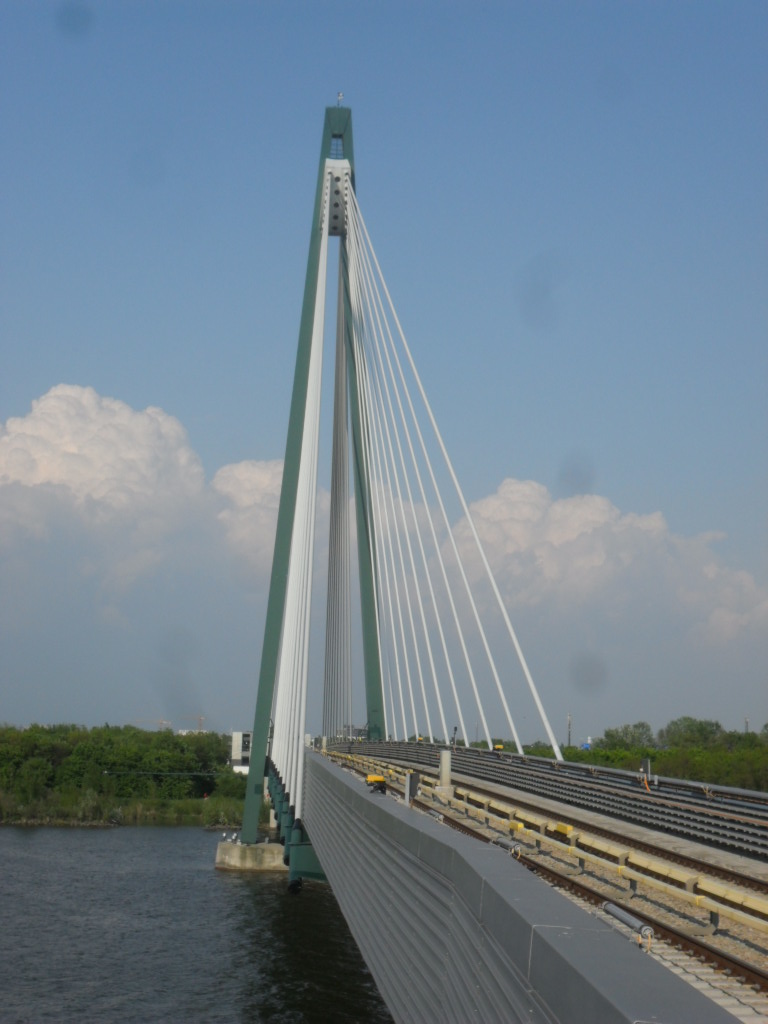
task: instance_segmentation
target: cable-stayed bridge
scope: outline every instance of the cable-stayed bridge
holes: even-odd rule
[[[350,110],[338,107],[327,110],[316,193],[252,743],[252,764],[262,764],[273,721],[270,756],[280,775],[296,819],[301,819],[303,758],[308,670],[326,296],[330,238],[339,238],[323,721],[323,734],[329,742],[348,737],[353,718],[352,622],[360,620],[367,739],[376,740],[417,738],[470,741],[473,729],[491,747],[494,733],[512,737],[519,752],[523,753],[511,706],[525,694],[533,703],[557,758],[560,751],[455,474],[381,272],[357,199]],[[353,588],[360,615],[351,615]],[[517,660],[517,676],[509,667]]]
[[[725,1020],[710,1004],[676,988],[650,959],[637,974],[637,954],[510,859],[501,847],[490,849],[443,827],[405,802],[379,797],[305,743],[321,422],[321,395],[329,258],[338,243],[330,509],[324,660],[322,735],[327,748],[348,744],[363,689],[366,740],[385,747],[404,741],[460,749],[481,738],[490,752],[499,737],[509,738],[523,754],[516,720],[522,707],[535,713],[559,763],[561,752],[471,515],[382,274],[356,195],[351,112],[341,106],[326,110],[316,190],[253,730],[241,844],[255,849],[266,776],[291,880],[327,878],[385,999],[397,1020],[620,1021],[639,1019],[653,991],[655,1020]]]

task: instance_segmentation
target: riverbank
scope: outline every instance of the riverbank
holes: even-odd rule
[[[42,826],[72,828],[111,828],[123,826],[195,826],[213,829],[239,829],[242,823],[243,800],[228,797],[190,798],[180,800],[166,799],[153,799],[130,800],[96,814],[92,806],[90,815],[86,812],[82,800],[69,807],[56,806],[54,798],[46,801],[47,806],[8,806],[9,801],[0,797],[0,825],[27,827]],[[264,808],[261,816],[268,821],[268,807]]]
[[[34,725],[24,729],[0,725],[0,824],[77,826],[160,825],[184,825],[229,828],[240,828],[246,783],[245,776],[235,773],[229,763],[231,744],[229,736],[203,732],[175,734],[168,730],[153,732],[130,726],[104,726],[91,729],[67,724],[51,726]]]

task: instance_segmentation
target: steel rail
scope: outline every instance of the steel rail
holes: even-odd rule
[[[688,868],[717,878],[721,880],[734,883],[761,894],[768,895],[768,883],[751,875],[698,859],[649,841],[642,840],[633,835],[597,825],[590,821],[586,824],[577,816],[565,814],[558,810],[556,819],[564,824],[571,825],[591,834],[614,841],[620,840],[623,846],[630,847],[650,854],[679,866]],[[515,794],[514,803],[524,808],[541,813],[542,807],[533,801],[520,800]],[[499,798],[498,794],[490,790],[485,790],[480,786],[475,786],[476,791],[491,798]]]
[[[557,761],[532,755],[521,755],[507,751],[492,751],[460,746],[453,750],[455,756],[488,763],[512,764],[524,768],[527,772],[589,781],[602,780],[614,786],[635,789],[645,776],[643,772],[590,764]],[[758,821],[768,823],[768,793],[721,786],[690,780],[673,779],[652,774],[646,777],[658,793],[667,790],[695,806],[706,806],[710,811],[718,804],[733,805],[756,816]],[[361,749],[406,750],[414,760],[437,762],[439,752],[445,745],[397,741],[399,742],[354,745]]]
[[[673,819],[681,814],[685,820],[693,813],[696,817],[704,816],[721,829],[726,836],[734,835],[739,838],[752,835],[761,839],[768,822],[756,817],[745,817],[698,802],[672,801],[668,797],[658,796],[651,791],[644,794],[638,785],[634,794],[628,795],[632,803],[641,800],[646,817],[662,821],[665,817]],[[577,783],[583,793],[585,784],[596,797],[597,801],[615,802],[616,797],[624,807],[627,796],[626,789],[579,779]],[[491,765],[481,773],[485,777],[497,778],[508,782],[514,779],[518,785],[526,781],[526,774],[519,768],[515,767],[510,770],[494,771]],[[562,792],[566,789],[561,780],[552,781],[550,777],[538,776],[547,788]],[[568,785],[572,785],[574,780],[568,779]],[[458,756],[457,761],[462,762],[462,758]]]
[[[768,992],[768,973],[695,937],[673,926],[637,909],[635,905],[629,905],[612,898],[614,904],[652,928],[655,936],[668,941],[719,969],[727,971],[735,979],[742,978],[744,983],[755,987],[764,992]],[[546,879],[560,888],[566,888],[595,905],[602,906],[606,901],[605,893],[600,892],[566,874],[561,873],[546,865],[521,854],[517,859],[532,871]],[[446,818],[446,824],[451,825],[451,821]],[[478,832],[476,838],[483,838]]]
[[[706,880],[715,878],[737,885],[742,889],[763,896],[768,895],[768,882],[750,875],[691,856],[686,856],[649,841],[644,841],[617,830],[599,826],[562,814],[559,808],[550,824],[567,825],[578,828],[577,836],[561,836],[554,830],[547,830],[546,836],[539,837],[555,850],[562,848],[563,854],[572,855],[574,841],[575,848],[588,855],[592,852],[590,844],[580,838],[595,835],[605,838],[625,849],[636,849],[650,854],[658,861],[688,868]],[[472,789],[464,794],[464,799],[475,797],[521,809],[529,810],[538,815],[545,813],[551,816],[551,810],[535,803],[520,800],[517,794],[504,794],[484,789],[469,777]],[[727,907],[743,911],[743,902],[735,892],[730,900],[726,894],[717,894],[716,902],[722,905],[721,911],[725,912]],[[692,891],[703,899],[712,896],[706,885],[700,890],[700,879]],[[746,913],[757,920],[765,919],[765,914],[750,908]],[[643,865],[628,863],[628,867],[643,874]],[[455,789],[462,793],[467,777],[455,778],[462,783]],[[424,771],[422,776],[436,781],[436,776]],[[384,762],[385,770],[391,770],[393,762]],[[655,876],[651,871],[647,880],[651,884]],[[681,889],[680,898],[687,898]]]
[[[723,803],[716,808],[701,797],[671,801],[666,797],[660,799],[655,789],[650,793],[638,792],[640,775],[621,771],[614,777],[609,769],[601,769],[598,777],[593,778],[588,766],[577,766],[579,772],[574,776],[571,764],[543,770],[540,764],[528,766],[526,758],[458,748],[452,755],[454,771],[519,789],[677,836],[758,858],[768,855],[768,795],[718,789],[719,793],[734,792],[743,797],[750,796],[752,802],[738,804],[738,814],[732,814]],[[383,743],[379,744],[347,744],[336,749],[372,756],[384,756],[388,760],[418,767],[426,765],[436,770],[440,747],[417,743]],[[630,794],[627,778],[634,777],[635,792]],[[748,805],[749,817],[742,816]]]
[[[686,855],[662,845],[641,839],[636,836],[598,825],[591,821],[586,823],[576,815],[569,815],[558,808],[556,814],[557,822],[577,828],[583,832],[613,841],[672,863],[727,882],[733,883],[762,895],[768,895],[768,882],[742,872]],[[471,783],[474,792],[491,800],[501,799],[518,807],[538,813],[543,813],[542,805],[532,800],[520,799],[519,793],[503,795],[495,791],[486,789],[471,776],[460,776],[456,773],[455,779],[463,785]],[[564,836],[560,841],[565,849],[568,844]],[[553,834],[552,839],[559,838]]]

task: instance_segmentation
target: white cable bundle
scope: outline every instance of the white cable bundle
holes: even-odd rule
[[[327,259],[329,178],[327,178],[323,206],[322,236],[309,368],[309,373],[299,472],[279,661],[274,699],[273,719],[275,726],[272,758],[292,799],[295,817],[300,818],[303,793],[303,742],[305,727],[313,560],[317,480]]]
[[[433,699],[443,740],[450,738],[446,717],[446,702],[458,717],[461,736],[470,741],[458,691],[470,689],[477,722],[490,748],[492,738],[479,687],[490,677],[508,729],[520,753],[522,748],[465,561],[466,557],[459,549],[425,436],[428,430],[437,447],[443,474],[447,476],[475,545],[473,556],[478,562],[557,758],[561,754],[484,552],[389,295],[354,193],[350,191],[347,232],[348,270],[358,388],[361,398],[361,434],[367,441],[366,467],[371,483],[371,518],[376,547],[378,613],[388,732],[396,738],[420,734],[420,722],[431,740],[435,738],[430,710]],[[449,693],[443,694],[442,679],[447,681]]]
[[[491,748],[493,740],[483,701],[495,696],[503,712],[503,724],[493,719],[497,732],[511,733],[519,753],[522,749],[476,594],[478,577],[485,582],[483,616],[487,615],[488,590],[514,650],[556,757],[561,755],[502,600],[391,301],[346,170],[344,180],[347,231],[340,252],[337,324],[330,533],[323,716],[323,734],[331,740],[348,738],[352,717],[350,590],[349,444],[347,386],[348,368],[353,366],[358,402],[361,471],[366,481],[368,532],[375,540],[370,553],[383,694],[385,735],[397,739],[424,734],[432,741],[452,738],[448,722],[455,715],[460,736],[470,742],[462,700],[470,696],[477,729]],[[275,726],[272,756],[292,800],[296,817],[301,817],[303,758],[308,662],[327,259],[329,189],[332,175],[328,172],[323,202],[323,221],[301,457],[273,715]],[[475,546],[468,554],[460,550],[446,505],[446,495],[456,502]],[[437,477],[448,479],[442,490]],[[335,188],[340,179],[334,166]]]

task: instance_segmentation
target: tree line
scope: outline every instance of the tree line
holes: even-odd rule
[[[146,823],[182,823],[229,827],[240,825],[246,780],[229,767],[230,737],[208,732],[179,735],[168,730],[156,732],[129,726],[103,726],[90,729],[77,725],[33,725],[26,729],[0,724],[0,823],[121,824]],[[719,722],[684,716],[668,723],[656,733],[645,721],[609,728],[587,748],[563,746],[565,760],[640,771],[644,762],[650,761],[652,774],[768,792],[768,723],[759,731],[726,731]],[[543,742],[525,746],[526,754],[553,757],[552,748]],[[497,740],[498,745],[513,750],[512,742]]]
[[[750,790],[768,791],[768,722],[758,731],[728,731],[717,721],[683,716],[670,722],[655,733],[646,721],[609,728],[586,749],[574,746],[562,748],[566,760],[640,771],[643,761],[650,761],[652,774]],[[542,742],[525,748],[528,753],[552,756],[552,748]]]
[[[227,735],[205,732],[178,735],[168,730],[156,732],[129,726],[104,726],[93,728],[67,724],[50,726],[34,725],[24,729],[0,724],[0,822],[120,823],[200,821],[205,824],[231,824],[242,812],[245,780],[229,767],[230,741]]]

